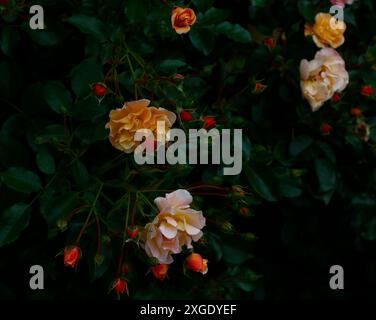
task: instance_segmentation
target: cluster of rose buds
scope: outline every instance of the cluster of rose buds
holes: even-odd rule
[[[203,123],[203,128],[207,130],[211,130],[210,129],[215,127],[217,123],[215,117],[209,116],[204,116],[201,120]],[[192,113],[186,110],[184,110],[180,112],[180,118],[182,122],[190,122],[194,120]]]
[[[206,274],[208,270],[208,261],[207,259],[203,259],[201,255],[197,253],[191,253],[190,255],[186,257],[185,262],[185,268],[194,272],[203,273],[201,274]],[[157,264],[151,267],[151,271],[153,275],[157,280],[161,281],[165,280],[168,274],[169,266],[168,264]]]

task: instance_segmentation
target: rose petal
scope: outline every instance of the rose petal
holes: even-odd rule
[[[167,223],[164,222],[163,221],[159,227],[159,229],[163,236],[164,236],[168,239],[173,239],[177,234],[177,228]]]

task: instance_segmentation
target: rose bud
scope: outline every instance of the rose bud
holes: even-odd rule
[[[243,208],[239,208],[241,209],[239,210],[241,215],[246,216],[248,215],[249,211],[249,209],[245,207],[241,207]]]
[[[370,97],[374,95],[374,90],[372,86],[370,85],[366,85],[368,86],[363,86],[361,90],[361,94],[365,96]]]
[[[356,128],[356,133],[360,139],[361,139],[366,142],[368,142],[370,137],[370,127],[365,123],[360,123]]]
[[[172,11],[171,20],[171,22],[172,26],[178,34],[182,34],[187,33],[190,31],[190,26],[192,26],[196,21],[196,17],[195,13],[192,9],[188,8],[184,8],[178,7]]]
[[[128,293],[127,283],[124,279],[120,278],[119,278],[115,280],[113,284],[113,290],[118,294],[124,294],[126,292]]]
[[[175,77],[175,79],[182,80],[185,78],[182,74],[176,74]]]
[[[337,93],[334,93],[332,97],[332,102],[335,103],[339,102],[341,100],[341,96]]]
[[[203,118],[204,126],[203,124],[204,129],[208,130],[216,126],[216,122],[215,118],[211,117],[205,117]]]
[[[327,123],[323,123],[321,127],[321,132],[323,135],[327,135],[330,134],[330,133],[332,129],[332,127]]]
[[[275,40],[272,38],[268,38],[264,40],[264,44],[268,47],[269,50],[273,50],[275,48],[276,44]]]
[[[189,122],[193,120],[193,117],[191,113],[187,111],[183,111],[180,113],[180,117],[183,122]]]
[[[203,259],[201,255],[196,253],[193,253],[187,257],[185,266],[186,264],[187,269],[189,269],[195,272],[201,272],[202,274],[206,274],[208,270],[208,265],[207,267],[208,260],[204,259]]]
[[[107,92],[107,86],[103,83],[97,83],[92,86],[92,87],[93,94],[98,98],[102,98]]]
[[[356,108],[352,108],[350,111],[351,116],[355,118],[358,118],[362,116],[362,112],[360,108],[358,107],[354,107]]]
[[[64,250],[64,265],[70,267],[74,268],[77,264],[82,255],[80,248],[77,246],[69,246],[71,247],[66,247]]]
[[[8,5],[9,1],[10,0],[0,0],[0,6],[4,6]]]
[[[127,235],[130,236],[128,237],[132,239],[136,238],[139,232],[139,229],[136,227],[132,229],[128,229],[127,231]]]
[[[166,277],[168,272],[169,266],[166,264],[159,264],[157,265],[153,265],[155,266],[151,267],[152,274],[153,274],[155,278],[161,281],[163,281]]]
[[[263,92],[266,88],[267,86],[262,84],[261,82],[257,82],[256,81],[255,86],[253,90],[253,94],[254,93],[258,94]]]

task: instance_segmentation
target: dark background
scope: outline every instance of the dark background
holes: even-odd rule
[[[193,207],[202,209],[209,221],[203,243],[198,244],[198,250],[209,258],[209,273],[205,276],[182,273],[183,257],[177,257],[167,282],[159,283],[147,274],[149,266],[143,252],[132,245],[128,259],[131,271],[127,277],[131,298],[201,299],[373,299],[376,286],[376,187],[376,129],[375,97],[365,98],[358,93],[363,85],[376,85],[375,10],[373,1],[357,1],[345,10],[346,42],[338,50],[346,62],[350,83],[339,103],[327,102],[319,112],[312,114],[307,102],[302,100],[299,85],[299,64],[301,59],[312,59],[317,49],[311,39],[303,37],[304,22],[312,20],[317,12],[329,12],[330,1],[280,1],[274,0],[192,1],[199,20],[188,35],[176,36],[169,23],[171,10],[164,1],[38,1],[45,9],[46,31],[30,31],[27,25],[30,2],[12,1],[1,11],[0,96],[0,121],[2,125],[0,144],[0,232],[12,226],[12,241],[0,243],[0,298],[5,299],[113,299],[117,296],[109,290],[116,273],[121,241],[111,235],[113,230],[122,232],[124,211],[100,198],[97,205],[107,224],[102,226],[102,233],[110,238],[110,244],[104,247],[105,265],[98,274],[92,267],[97,238],[95,224],[89,226],[80,245],[85,255],[75,271],[64,266],[62,256],[56,256],[67,245],[72,244],[86,217],[85,212],[74,217],[64,232],[57,229],[57,222],[82,204],[91,204],[100,182],[104,183],[103,191],[115,204],[126,193],[155,187],[172,190],[201,183],[218,185],[229,191],[233,185],[241,185],[247,193],[242,199],[230,193],[227,199],[196,195]],[[136,94],[177,113],[188,108],[199,121],[185,126],[201,127],[200,116],[215,115],[219,128],[243,128],[245,137],[243,172],[238,178],[221,176],[221,169],[213,166],[191,166],[167,168],[138,168],[129,156],[122,156],[109,144],[104,126],[110,110],[136,98]],[[24,192],[18,182],[10,187],[5,177],[10,168],[24,168],[38,176],[41,181],[39,190]],[[45,268],[45,291],[29,291],[29,267],[38,263]],[[329,287],[329,267],[336,264],[344,266],[345,290],[333,292]],[[53,81],[59,81],[65,92],[51,93],[59,99],[67,93],[72,97],[63,110],[46,98]],[[5,211],[16,203],[30,204],[25,214],[16,221],[5,217]],[[99,103],[91,93],[89,85],[104,81],[111,92]],[[371,126],[371,140],[366,144],[353,133],[358,120]],[[55,170],[36,162],[37,154],[44,152],[53,159]],[[356,106],[362,107],[363,119],[353,120],[348,111]],[[319,126],[328,121],[335,130],[328,136],[322,136]],[[114,67],[110,62],[120,58],[131,51],[132,67],[125,60]],[[262,94],[255,94],[252,89],[258,80],[268,86]],[[277,47],[270,51],[262,42],[266,37],[273,37]],[[220,31],[219,25],[226,21],[242,29]],[[251,211],[248,217],[241,216],[238,209],[245,206]],[[139,215],[136,223],[141,226],[149,220]],[[152,201],[165,191],[145,195]],[[173,77],[178,72],[186,77],[181,83]],[[182,1],[166,1],[171,5],[188,5]],[[223,11],[207,13],[213,7]]]

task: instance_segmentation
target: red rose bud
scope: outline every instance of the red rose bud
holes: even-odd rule
[[[256,82],[255,85],[253,92],[256,93],[261,93],[265,90],[267,86],[262,84],[261,82]]]
[[[264,44],[270,49],[268,50],[273,50],[275,48],[276,44],[275,40],[272,38],[268,38],[264,40]]]
[[[360,123],[356,128],[356,133],[359,137],[361,139],[366,142],[368,142],[370,137],[370,127],[365,123]]]
[[[191,113],[187,111],[183,111],[180,113],[180,117],[183,122],[189,122],[193,120],[193,117]]]
[[[245,207],[241,207],[243,208],[240,208],[240,214],[244,216],[247,216],[249,212],[249,209]]]
[[[367,85],[367,86],[362,87],[361,92],[361,94],[365,96],[370,97],[374,95],[374,90],[372,86],[371,85]]]
[[[0,5],[2,6],[6,6],[9,2],[9,0],[0,0]]]
[[[168,272],[169,266],[165,264],[157,264],[159,265],[154,265],[151,269],[152,273],[157,280],[163,281],[166,277]]]
[[[181,80],[185,78],[182,74],[176,74],[175,77],[175,79],[177,79]]]
[[[360,108],[358,107],[354,107],[356,108],[352,108],[350,111],[351,116],[355,118],[358,118],[362,116],[362,112]]]
[[[107,92],[107,86],[105,84],[101,83],[97,83],[93,85],[92,90],[94,95],[98,98],[102,98]]]
[[[193,253],[187,257],[186,260],[186,265],[187,269],[189,269],[195,272],[201,272],[202,274],[206,274],[208,270],[207,263],[208,262],[205,258],[204,260],[201,255],[196,253]]]
[[[71,247],[66,247],[64,250],[64,265],[70,267],[74,268],[81,257],[81,251],[79,247],[75,246],[69,246]]]
[[[335,103],[339,102],[341,100],[341,96],[337,93],[334,93],[333,97],[332,95],[332,102]]]
[[[323,123],[321,127],[321,131],[323,135],[326,135],[330,134],[330,133],[332,129],[332,127],[327,123]]]
[[[119,278],[115,280],[113,284],[113,290],[118,294],[125,294],[123,293],[128,292],[127,287],[127,283],[124,279],[120,278]]]
[[[136,227],[132,229],[128,229],[127,231],[127,235],[130,236],[128,237],[132,239],[136,238],[139,232],[139,229]]]
[[[204,126],[204,129],[208,130],[216,126],[216,122],[215,118],[211,117],[204,117],[203,119],[204,123],[203,128]]]

